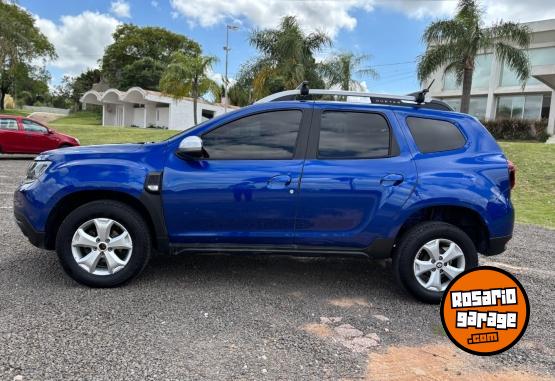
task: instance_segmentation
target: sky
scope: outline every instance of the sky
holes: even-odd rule
[[[233,79],[242,63],[256,55],[256,51],[248,44],[248,37],[252,30],[275,27],[283,16],[296,15],[307,34],[318,29],[326,32],[333,40],[333,46],[318,53],[317,59],[322,60],[336,52],[347,51],[370,56],[367,64],[379,72],[379,79],[357,77],[368,91],[384,93],[403,94],[417,90],[419,86],[416,76],[416,60],[425,48],[421,41],[422,32],[430,22],[453,15],[457,4],[457,0],[78,0],[19,0],[18,4],[33,14],[41,31],[49,38],[56,48],[58,59],[46,65],[52,76],[52,86],[57,85],[63,75],[77,75],[85,69],[97,67],[105,47],[113,41],[112,34],[119,23],[131,23],[143,26],[159,26],[187,36],[201,44],[204,53],[218,57],[219,61],[214,68],[213,78],[222,78],[225,65],[224,48],[227,24],[240,26],[237,31],[230,32],[229,77]],[[521,22],[555,18],[555,0],[483,0],[482,4],[485,21],[489,24],[502,19]]]

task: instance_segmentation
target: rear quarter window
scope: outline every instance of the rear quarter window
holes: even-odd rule
[[[466,144],[466,140],[459,128],[449,121],[434,119],[415,117],[407,117],[406,121],[410,131],[419,150],[423,153],[429,153],[455,150],[461,148]]]

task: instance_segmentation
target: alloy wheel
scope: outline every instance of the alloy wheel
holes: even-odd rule
[[[131,236],[125,227],[117,221],[107,218],[96,218],[86,222],[79,227],[74,234],[71,245],[72,253],[75,260],[79,266],[90,274],[103,276],[110,275],[122,270],[128,263],[131,257],[133,249],[133,244]]]
[[[443,292],[447,287],[450,281],[465,270],[465,257],[461,248],[454,242],[448,239],[442,238],[429,241],[420,248],[414,259],[414,274],[419,284],[428,290],[438,292]]]

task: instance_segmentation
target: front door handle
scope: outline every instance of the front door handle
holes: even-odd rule
[[[291,176],[287,175],[277,175],[272,177],[268,180],[267,185],[268,189],[283,189],[291,184],[292,180]]]
[[[381,178],[380,184],[384,186],[396,186],[402,183],[404,179],[403,175],[399,174],[389,174]]]

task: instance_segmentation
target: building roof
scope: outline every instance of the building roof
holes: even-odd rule
[[[133,87],[124,92],[117,89],[113,88],[108,89],[102,92],[92,89],[84,93],[80,100],[81,103],[96,104],[100,105],[104,103],[137,103],[141,104],[150,102],[157,103],[164,103],[168,104],[182,100],[193,101],[193,98],[187,97],[176,99],[157,91],[143,89],[139,87]],[[199,97],[196,102],[210,105],[224,107],[222,103],[209,102]],[[240,107],[228,105],[228,108],[235,109]]]

